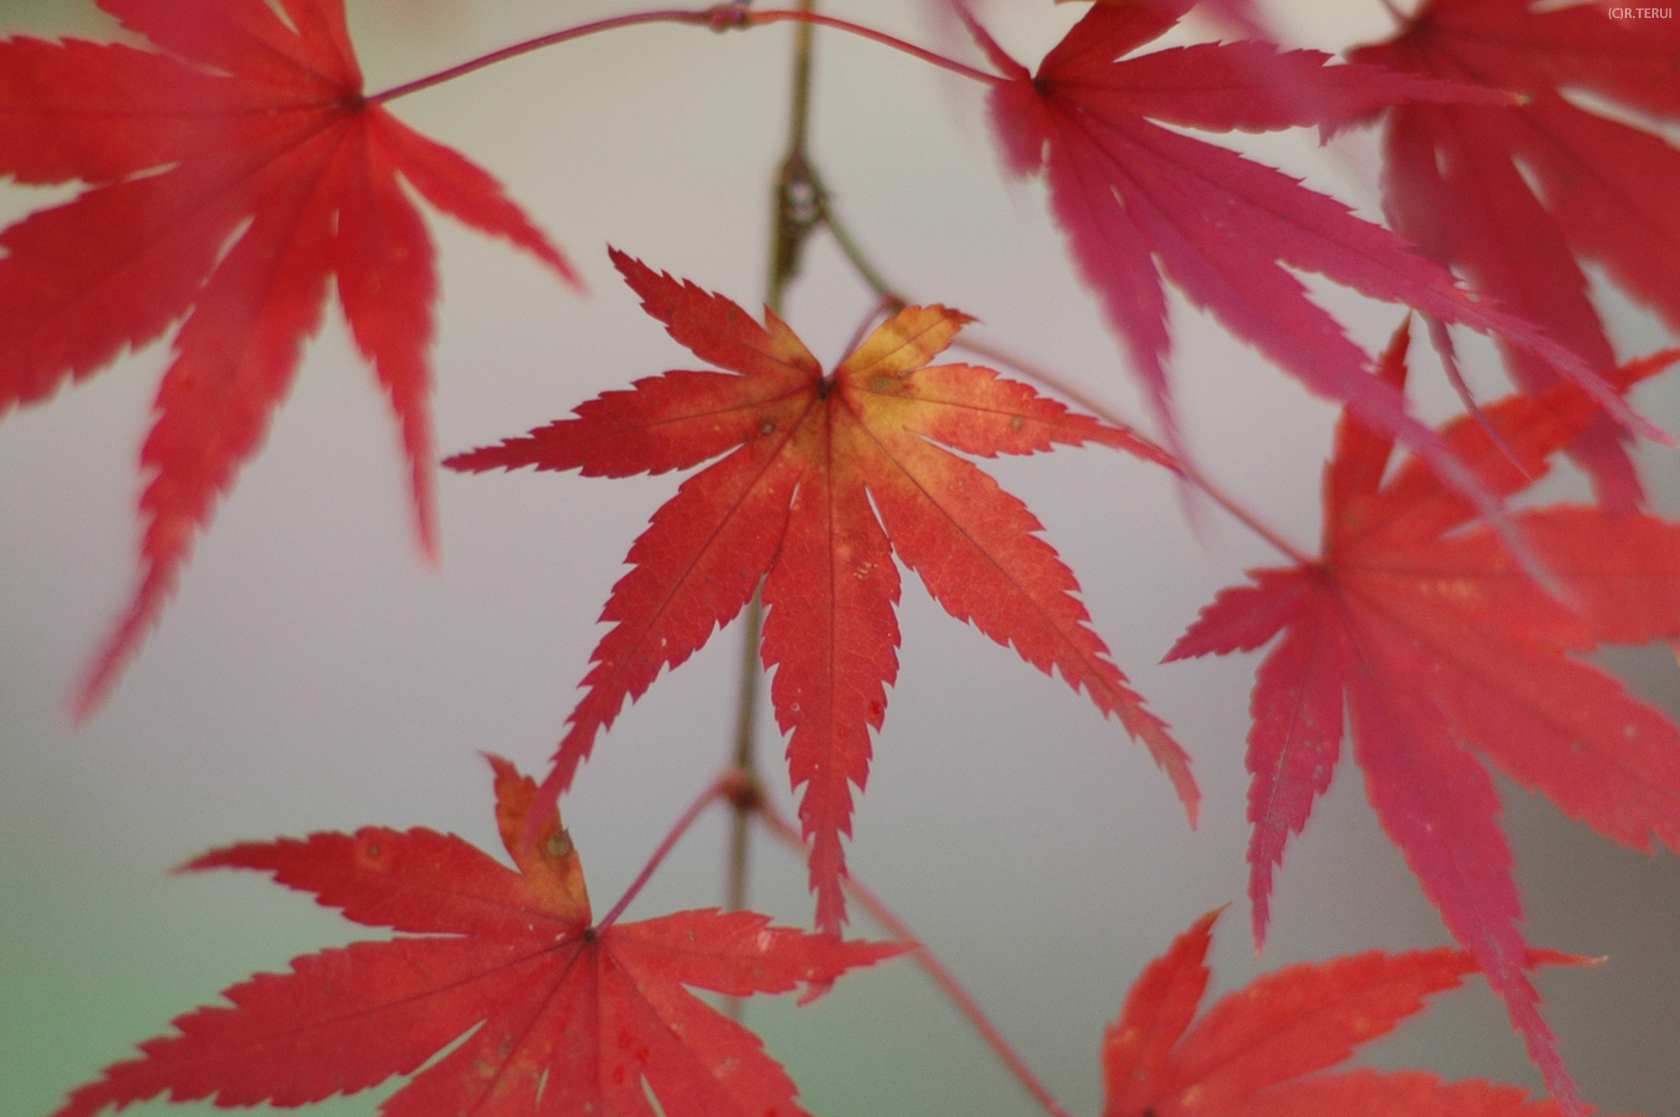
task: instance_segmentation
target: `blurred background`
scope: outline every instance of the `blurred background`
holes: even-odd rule
[[[0,1115],[44,1115],[73,1087],[230,983],[361,931],[258,875],[170,876],[170,867],[225,842],[375,824],[448,829],[493,849],[489,770],[477,753],[494,750],[541,774],[601,631],[595,622],[630,544],[676,479],[601,480],[551,474],[440,476],[443,563],[431,569],[415,548],[395,423],[333,306],[257,456],[202,538],[174,601],[104,709],[73,731],[66,697],[133,586],[137,454],[168,347],[152,346],[0,425]],[[1213,962],[1220,991],[1292,960],[1446,942],[1441,923],[1376,823],[1347,762],[1282,869],[1267,952],[1257,959],[1247,930],[1243,748],[1255,655],[1158,667],[1157,660],[1215,591],[1278,557],[1206,501],[1185,502],[1159,471],[1094,448],[987,466],[1043,520],[1120,665],[1193,755],[1206,800],[1195,832],[1145,753],[1084,699],[948,616],[906,579],[901,664],[848,860],[950,965],[1063,1102],[1081,1115],[1101,1109],[1098,1040],[1138,970],[1201,912],[1228,903]],[[525,432],[602,390],[694,361],[641,312],[606,260],[608,243],[755,308],[763,294],[771,176],[785,140],[791,30],[723,34],[663,26],[627,30],[538,52],[394,103],[401,119],[492,170],[588,277],[581,299],[524,256],[427,212],[441,259],[434,416],[444,454]],[[997,170],[974,86],[868,42],[818,35],[812,152],[850,229],[889,279],[911,298],[952,304],[980,318],[974,336],[1025,354],[1133,417],[1143,412],[1091,300],[1072,276],[1037,183],[1007,184]],[[1605,1112],[1680,1115],[1680,862],[1622,849],[1503,784],[1532,942],[1609,958],[1597,969],[1540,975],[1549,1015],[1587,1097]],[[1038,1111],[920,972],[902,962],[850,977],[813,1007],[766,999],[747,1011],[816,1114],[1028,1115]],[[607,908],[727,753],[742,637],[732,628],[659,683],[606,734],[563,805],[599,910]],[[1319,474],[1335,413],[1175,299],[1176,394],[1188,440],[1204,467],[1292,540],[1317,546]],[[584,0],[350,0],[352,31],[373,91],[507,44],[632,6]],[[1539,1085],[1496,1000],[1475,982],[1368,1051],[1368,1062]],[[821,233],[785,313],[819,358],[832,364],[875,300]],[[1233,142],[1376,215],[1372,136],[1358,133],[1324,150],[1306,133]],[[722,901],[725,820],[716,812],[704,818],[629,911],[631,918]],[[1335,50],[1389,33],[1380,2],[1295,2],[1280,29],[1292,44]],[[810,920],[802,864],[763,840],[753,848],[751,904],[796,924]],[[1006,48],[1033,63],[1083,9],[1001,1],[982,9]],[[0,33],[120,37],[92,4],[6,0]],[[834,0],[822,7],[954,51],[967,50],[920,5]],[[1650,647],[1605,656],[1645,696],[1680,715],[1680,683],[1668,652]],[[1383,343],[1402,313],[1311,282],[1368,348]],[[1600,284],[1620,355],[1673,341]],[[1436,419],[1458,408],[1427,352],[1414,369],[1419,410]],[[1651,449],[1643,468],[1660,507],[1680,512],[1675,452]],[[1645,413],[1680,429],[1680,392],[1672,376],[1637,395]],[[1505,390],[1489,346],[1463,341],[1484,398]],[[75,193],[5,186],[6,220]],[[768,711],[761,726],[771,784],[792,808]],[[314,1111],[368,1114],[391,1085]],[[1579,478],[1561,476],[1542,496],[1584,496]],[[210,1112],[153,1101],[131,1113]]]

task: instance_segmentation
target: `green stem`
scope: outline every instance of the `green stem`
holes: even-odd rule
[[[813,185],[806,151],[811,100],[813,22],[801,21],[795,33],[788,144],[773,190],[771,243],[765,302],[773,313],[781,313],[788,285],[798,272],[802,247],[817,218],[810,204]],[[746,907],[749,822],[760,801],[756,749],[756,720],[760,677],[759,648],[763,616],[762,592],[755,592],[746,610],[733,758],[733,767],[743,780],[743,792],[733,797],[726,902],[729,911]],[[743,1007],[740,998],[727,998],[724,1006],[730,1018],[739,1019]],[[811,15],[816,0],[801,0],[801,11]]]
[[[829,196],[818,179],[819,192],[818,197],[823,223],[852,267],[868,286],[890,306],[898,309],[907,303],[891,286],[873,264],[829,203]]]
[[[747,787],[756,789],[758,778],[756,762],[756,713],[760,674],[758,656],[762,619],[761,595],[756,591],[746,610],[737,710],[737,722],[733,748],[732,764]],[[747,809],[737,800],[732,800],[733,812],[731,825],[725,907],[731,911],[744,909],[746,905],[746,883],[748,866]]]

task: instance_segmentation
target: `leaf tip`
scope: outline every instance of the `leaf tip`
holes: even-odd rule
[[[639,259],[609,244],[607,247],[609,259],[614,267],[634,289],[640,293],[641,285],[657,278],[657,273]]]
[[[581,924],[588,924],[591,914],[580,859],[568,831],[563,826],[557,803],[558,790],[520,773],[511,761],[487,751],[484,755],[494,772],[495,811],[500,835],[511,858],[525,876],[544,886],[557,909]]]
[[[441,570],[441,546],[436,518],[435,501],[429,499],[425,504],[420,506],[417,511],[416,542],[421,563],[430,572],[435,573]]]
[[[177,554],[149,562],[144,578],[127,611],[110,633],[73,692],[67,704],[67,712],[73,727],[79,730],[102,706],[109,697],[124,669],[136,653],[174,587],[179,565],[185,556]]]
[[[1596,967],[1609,961],[1609,955],[1583,955],[1546,948],[1529,948],[1527,955],[1527,964],[1530,969],[1543,965],[1562,965],[1584,967]]]
[[[814,1002],[827,994],[832,989],[834,982],[832,978],[827,980],[815,981],[808,982],[805,989],[797,998],[796,1006],[801,1007]]]

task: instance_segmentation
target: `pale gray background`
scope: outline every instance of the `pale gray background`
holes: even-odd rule
[[[29,1117],[226,984],[358,930],[256,876],[169,877],[167,868],[216,843],[372,823],[433,826],[494,843],[483,749],[544,765],[600,632],[594,622],[631,540],[676,482],[530,474],[441,478],[442,567],[417,559],[392,419],[333,309],[259,455],[218,513],[160,626],[103,710],[77,733],[62,712],[71,686],[131,588],[137,452],[166,350],[156,345],[0,426],[0,1114]],[[1215,590],[1276,556],[1209,505],[1198,504],[1199,538],[1162,475],[1101,449],[992,466],[1045,522],[1122,666],[1192,752],[1207,800],[1195,833],[1143,751],[1083,699],[947,616],[907,581],[901,670],[857,822],[850,863],[944,956],[1067,1105],[1085,1115],[1099,1110],[1098,1038],[1139,968],[1200,912],[1230,902],[1215,954],[1220,989],[1297,958],[1444,942],[1443,928],[1368,811],[1355,770],[1346,766],[1280,875],[1273,942],[1257,961],[1246,930],[1242,749],[1255,656],[1161,667],[1154,663]],[[526,431],[599,391],[692,361],[639,308],[605,261],[607,242],[754,307],[762,294],[768,181],[784,130],[789,31],[728,35],[660,26],[558,47],[398,103],[401,118],[491,168],[574,258],[593,288],[582,300],[514,251],[434,218],[442,265],[436,420],[445,453]],[[876,46],[825,33],[819,44],[814,151],[855,232],[904,291],[977,314],[982,336],[1022,351],[1138,415],[1114,346],[1069,270],[1038,185],[1005,186],[980,123],[975,88]],[[1599,970],[1543,975],[1551,1015],[1586,1094],[1606,1111],[1677,1115],[1680,865],[1621,849],[1508,788],[1508,816],[1535,943],[1611,957]],[[916,970],[900,963],[849,979],[814,1008],[766,1001],[749,1014],[820,1114],[1031,1114],[1037,1110]],[[607,734],[564,805],[602,911],[724,756],[740,638],[732,629],[659,684]],[[1303,547],[1317,542],[1317,479],[1334,413],[1178,302],[1176,387],[1190,441],[1205,466]],[[631,6],[622,3],[366,0],[350,15],[373,90],[531,35]],[[1537,1083],[1492,996],[1473,986],[1370,1053],[1375,1062]],[[787,314],[818,355],[831,363],[872,300],[820,237]],[[1374,213],[1369,135],[1320,153],[1308,134],[1247,142],[1247,147]],[[632,918],[720,900],[723,820],[705,819],[631,910]],[[1291,8],[1294,41],[1333,49],[1387,32],[1380,4],[1341,2]],[[991,5],[1000,39],[1031,63],[1079,13],[1035,1]],[[762,844],[754,856],[754,904],[795,922],[810,918],[799,864]],[[4,29],[110,37],[108,20],[69,4],[7,0]],[[1680,710],[1673,660],[1651,648],[1613,656],[1654,699]],[[1400,312],[1327,289],[1323,297],[1371,347],[1385,339]],[[824,7],[936,41],[919,5],[837,1]],[[1663,344],[1657,324],[1611,299],[1623,354]],[[1646,475],[1668,509],[1680,508],[1673,452],[1650,452]],[[1637,397],[1669,429],[1680,428],[1680,392],[1665,383]],[[1455,408],[1427,358],[1416,376],[1432,417]],[[73,193],[6,188],[0,203],[11,216]],[[1468,344],[1487,395],[1503,390],[1484,346]],[[323,1114],[371,1113],[371,1094],[321,1106]],[[765,714],[771,763],[781,747]]]

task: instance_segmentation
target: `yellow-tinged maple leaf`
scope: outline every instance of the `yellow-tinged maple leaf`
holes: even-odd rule
[[[526,466],[612,476],[665,472],[724,457],[683,483],[628,552],[632,570],[616,585],[601,617],[614,625],[601,641],[545,788],[558,795],[628,699],[643,694],[662,668],[683,662],[746,604],[763,580],[763,662],[776,671],[771,698],[788,746],[791,782],[805,787],[799,814],[812,847],[810,871],[819,927],[834,931],[844,919],[842,834],[850,835],[851,785],[864,786],[871,752],[869,727],[879,728],[897,668],[899,578],[893,555],[917,572],[942,606],[1048,673],[1052,668],[1145,743],[1193,817],[1198,794],[1182,750],[1132,689],[1091,627],[1072,574],[1039,535],[1040,521],[975,465],[940,446],[987,457],[1097,441],[1159,461],[1160,452],[1128,431],[1074,412],[987,368],[963,364],[929,365],[969,318],[942,306],[908,306],[878,328],[829,375],[774,313],[761,326],[736,304],[614,252],[613,260],[652,315],[697,356],[730,371],[671,371],[580,405],[574,417],[445,461],[451,468],[477,471]]]
[[[286,974],[260,974],[225,991],[229,1005],[205,1006],[175,1020],[176,1033],[142,1042],[140,1057],[108,1066],[100,1079],[76,1089],[54,1117],[88,1117],[166,1092],[175,1100],[213,1098],[218,1106],[297,1106],[376,1085],[395,1074],[414,1077],[380,1106],[385,1117],[470,1113],[482,1117],[652,1117],[649,1093],[670,1117],[710,1117],[715,1114],[809,1116],[794,1100],[796,1087],[754,1034],[701,1001],[687,986],[734,996],[825,988],[847,971],[904,952],[906,944],[847,941],[772,924],[754,912],[685,911],[631,923],[593,922],[579,858],[557,814],[509,762],[493,756],[499,829],[516,871],[452,834],[373,827],[218,848],[188,863],[188,870],[228,867],[261,871],[363,925],[391,927],[403,936],[300,956]],[[529,818],[537,841],[520,840]]]

